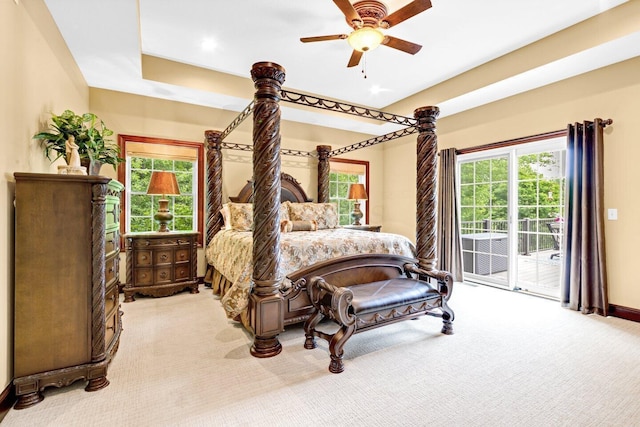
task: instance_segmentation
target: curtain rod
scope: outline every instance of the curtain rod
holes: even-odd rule
[[[456,155],[466,154],[498,148],[538,141],[546,139],[550,139],[556,137],[566,136],[567,132],[567,128],[566,129],[558,130],[535,135],[518,138],[492,143],[456,150]],[[609,125],[613,124],[613,120],[609,118],[610,119],[595,119],[597,120],[601,120],[600,124],[601,124],[603,128]]]
[[[535,135],[523,137],[487,144],[456,150],[457,155],[473,153],[486,150],[516,145],[548,139],[556,137],[566,136],[567,132],[567,128],[566,129],[558,130]]]

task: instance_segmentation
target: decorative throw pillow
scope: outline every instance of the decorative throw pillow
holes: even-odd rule
[[[224,203],[220,212],[220,213],[223,219],[223,229],[228,230],[232,229],[231,223],[230,212],[230,211],[228,203]]]
[[[233,203],[231,202],[228,204],[230,213],[230,221],[232,229],[238,231],[251,231],[253,226],[253,203]]]
[[[335,203],[289,203],[289,218],[293,221],[308,221],[315,220],[317,223],[317,229],[337,228],[339,224],[338,220],[337,207]]]
[[[291,203],[287,201],[280,204],[280,219],[281,221],[288,220],[290,219],[289,214],[289,208],[288,204]]]
[[[282,220],[281,223],[281,232],[285,233],[289,232],[302,231],[315,231],[318,229],[316,220],[306,221],[302,221]]]

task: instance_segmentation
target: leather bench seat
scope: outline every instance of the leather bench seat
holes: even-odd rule
[[[390,309],[408,304],[415,304],[440,297],[440,293],[427,282],[414,279],[400,277],[381,281],[374,282],[348,287],[353,294],[353,299],[351,303],[353,314],[360,315]]]

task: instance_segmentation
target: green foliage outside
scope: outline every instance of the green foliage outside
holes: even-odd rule
[[[173,171],[176,176],[181,195],[177,196],[167,196],[169,202],[169,209],[174,217],[168,228],[172,230],[190,231],[194,229],[194,221],[193,172],[195,164],[189,161],[185,161],[131,157],[131,195],[130,218],[130,231],[134,232],[157,231],[158,225],[153,217],[158,207],[158,200],[162,197],[147,195],[146,192],[152,171]]]
[[[331,172],[329,177],[330,187],[329,192],[330,202],[335,203],[338,205],[339,225],[347,225],[351,224],[351,217],[350,215],[353,210],[354,201],[347,199],[349,190],[350,184],[360,182],[360,176],[356,174],[352,174]],[[361,209],[364,210],[361,201]]]
[[[464,231],[472,233],[482,231],[486,221],[507,223],[508,217],[508,157],[501,157],[464,163],[460,165],[461,201],[461,220]],[[544,152],[518,157],[518,221],[524,221],[528,218],[527,224],[532,224],[534,228],[526,231],[547,231],[540,225],[563,215],[562,193],[564,189],[563,157],[562,152]]]

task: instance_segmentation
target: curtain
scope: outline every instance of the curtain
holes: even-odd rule
[[[568,124],[567,143],[567,159],[565,212],[563,256],[563,275],[561,287],[561,305],[586,314],[593,313],[606,316],[608,311],[604,223],[603,172],[603,129],[606,124],[600,118],[592,122]]]
[[[454,148],[440,150],[440,159],[438,179],[438,203],[437,226],[438,269],[450,272],[455,281],[463,281],[463,273],[460,226],[456,186],[456,152]]]

